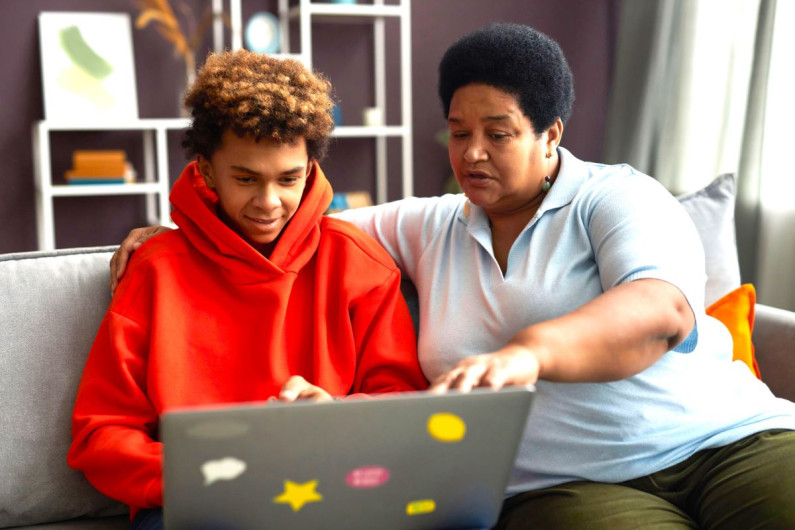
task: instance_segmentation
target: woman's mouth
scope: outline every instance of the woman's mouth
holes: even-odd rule
[[[488,173],[480,171],[468,171],[464,173],[464,179],[475,185],[484,184],[488,183],[491,179],[491,177]]]

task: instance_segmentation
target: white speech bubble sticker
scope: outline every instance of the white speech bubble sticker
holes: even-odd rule
[[[247,467],[246,462],[233,457],[226,457],[215,460],[210,460],[201,465],[201,469],[204,479],[204,485],[209,486],[217,481],[224,480],[228,481],[235,480],[245,472]]]

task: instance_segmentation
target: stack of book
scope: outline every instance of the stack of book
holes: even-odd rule
[[[125,152],[121,150],[75,150],[73,154],[72,169],[65,171],[65,179],[70,184],[117,184],[134,182],[136,176],[131,164],[127,161]]]

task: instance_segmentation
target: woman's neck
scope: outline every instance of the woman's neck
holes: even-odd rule
[[[509,215],[493,214],[488,215],[491,229],[493,253],[502,271],[503,275],[506,273],[508,256],[511,248],[514,242],[519,235],[536,213],[540,205],[542,197],[531,207]]]

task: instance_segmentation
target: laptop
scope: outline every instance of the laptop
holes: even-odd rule
[[[488,528],[496,523],[534,395],[534,389],[513,387],[500,390],[476,389],[469,393],[451,392],[444,394],[412,392],[332,402],[258,403],[175,410],[162,415],[160,427],[164,450],[164,518],[166,530],[205,529],[244,530],[281,529],[451,529]]]

